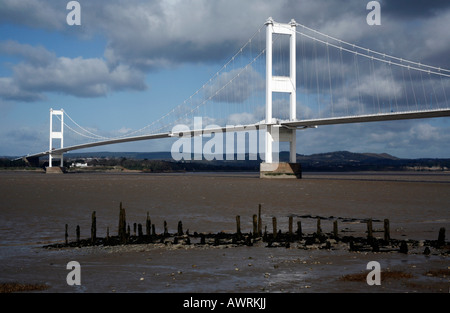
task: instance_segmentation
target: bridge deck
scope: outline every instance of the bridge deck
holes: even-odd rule
[[[396,120],[415,119],[428,118],[443,117],[450,116],[450,109],[446,108],[447,109],[439,109],[423,111],[419,111],[397,112],[374,114],[354,116],[334,117],[319,119],[302,120],[290,122],[284,122],[280,124],[293,127],[307,127],[325,125],[368,122],[391,121]]]

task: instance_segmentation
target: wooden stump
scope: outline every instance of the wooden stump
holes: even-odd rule
[[[258,237],[258,219],[256,214],[254,214],[253,217],[253,236],[254,238]]]
[[[297,234],[300,240],[301,238],[302,240],[302,230],[301,221],[297,221]]]
[[[391,241],[390,240],[390,226],[389,219],[384,219],[384,240],[387,242]]]
[[[76,239],[78,244],[80,244],[80,227],[78,224],[76,227]]]
[[[178,223],[178,236],[182,236],[183,234],[183,228],[182,223],[180,220]]]
[[[149,212],[147,212],[146,225],[146,235],[149,236],[150,236],[151,230],[151,221],[149,216]]]
[[[205,236],[206,235],[202,234],[199,236],[201,237],[200,242],[200,244],[204,245],[206,243],[205,240]]]
[[[236,231],[237,235],[241,235],[241,230],[240,217],[238,214],[236,217]]]
[[[258,236],[262,236],[262,225],[261,208],[261,204],[259,204],[258,213],[258,229],[257,227]]]
[[[126,233],[126,214],[125,210],[122,205],[122,202],[120,202],[119,222],[118,234],[119,240],[123,243],[125,243],[127,238]]]
[[[65,224],[65,244],[68,245],[68,224]]]
[[[289,222],[288,231],[290,236],[294,235],[293,234],[293,217],[291,216],[289,216]]]
[[[408,247],[406,241],[402,241],[400,245],[400,247],[399,252],[402,253],[407,254],[408,252]]]
[[[272,217],[273,231],[273,238],[275,239],[277,236],[277,221],[276,217]]]
[[[317,219],[317,225],[316,234],[317,236],[321,236],[322,232],[321,225],[321,221],[319,217]]]
[[[93,211],[91,219],[91,240],[92,244],[94,244],[96,240],[96,213],[97,212]]]
[[[444,245],[445,245],[445,229],[443,226],[441,229],[440,227],[437,243],[438,247],[440,247]]]
[[[372,231],[373,233],[372,223],[372,219],[369,219],[367,222],[367,238],[369,241],[373,240],[373,235]]]
[[[336,219],[333,223],[333,235],[336,239],[338,236],[338,222]]]

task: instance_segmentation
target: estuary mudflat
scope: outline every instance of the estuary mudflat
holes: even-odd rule
[[[367,225],[361,221],[369,218],[374,221],[375,236],[383,236],[376,231],[382,228],[384,219],[390,219],[391,238],[422,240],[436,240],[442,227],[450,231],[450,173],[304,173],[302,180],[267,180],[258,178],[258,173],[197,173],[175,174],[97,173],[53,175],[19,172],[0,172],[0,282],[13,282],[48,285],[44,292],[319,292],[449,292],[449,255],[433,250],[431,254],[413,253],[403,254],[399,253],[349,252],[345,245],[330,250],[314,249],[301,249],[294,243],[288,248],[267,248],[263,242],[250,247],[181,246],[164,244],[52,249],[42,249],[45,245],[64,241],[65,224],[69,224],[69,240],[75,240],[75,227],[79,225],[82,238],[90,237],[91,212],[96,211],[97,223],[97,236],[106,236],[107,227],[113,236],[117,233],[120,201],[126,209],[128,223],[144,223],[148,212],[157,232],[162,232],[164,220],[170,232],[176,232],[178,222],[182,220],[184,229],[201,233],[232,232],[236,231],[235,216],[240,215],[242,231],[252,231],[252,215],[258,213],[259,203],[262,208],[262,223],[271,230],[272,217],[277,217],[279,230],[287,231],[289,215],[301,221],[304,233],[315,232],[316,219],[307,217],[323,217],[321,226],[324,231],[332,232],[334,220],[339,220],[339,231],[364,236]],[[367,274],[366,266],[369,261],[379,261],[382,271],[406,272],[410,275],[386,275],[380,286],[368,286],[365,280],[357,281],[344,278]],[[66,264],[73,260],[80,262],[82,270],[82,282],[80,286],[68,286]]]

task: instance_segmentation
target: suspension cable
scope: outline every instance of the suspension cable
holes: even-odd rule
[[[296,22],[296,26],[299,26],[307,30],[318,34],[325,37],[336,41],[342,44],[344,44],[350,46],[355,49],[359,49],[367,52],[370,53],[376,54],[383,57],[384,58],[390,58],[399,61],[403,63],[409,63],[418,66],[425,67],[436,70],[440,72],[442,71],[450,73],[450,70],[438,67],[427,65],[397,57],[393,56],[373,50],[362,47],[342,40],[328,35],[311,28],[308,27],[302,24]]]
[[[64,113],[76,126],[77,126],[82,130],[95,137],[99,139],[108,139],[110,138],[106,137],[99,135],[93,133],[84,128],[74,121],[65,110]],[[64,124],[67,126],[65,123]],[[69,125],[68,127],[70,128]],[[89,138],[91,138],[90,136]]]
[[[304,33],[300,31],[296,30],[296,33],[326,45],[328,45],[337,49],[341,49],[347,52],[367,58],[389,64],[424,72],[430,74],[434,74],[439,76],[450,77],[450,70],[419,63],[381,53],[370,49],[361,47],[321,33],[305,26],[297,23],[299,27],[300,26],[317,33],[322,35],[328,38],[353,47],[364,51],[365,53],[358,52],[329,42]],[[390,58],[402,62],[389,61],[382,58],[384,58]],[[368,54],[370,53],[376,54],[384,57],[380,58]],[[416,65],[421,67],[415,67],[410,65],[406,65],[402,63],[408,63]],[[291,29],[284,25],[280,26],[287,29]],[[426,67],[430,69],[419,68],[422,67]],[[443,72],[448,72],[449,74],[441,73]]]

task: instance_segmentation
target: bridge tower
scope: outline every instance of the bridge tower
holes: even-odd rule
[[[272,116],[272,105],[273,93],[290,93],[289,114],[290,121],[296,121],[297,117],[296,114],[296,22],[292,19],[289,24],[275,23],[271,17],[265,22],[266,28],[266,113],[265,162],[261,163],[260,172],[261,177],[266,178],[284,178],[288,177],[297,178],[301,178],[301,169],[300,164],[296,163],[296,128],[280,127]],[[289,35],[289,55],[289,76],[274,76],[272,67],[273,63],[272,57],[273,47],[273,34],[278,34]],[[280,163],[279,160],[273,160],[273,142],[290,142],[290,152],[289,163]]]
[[[55,154],[52,153],[55,147],[53,147],[53,140],[55,139],[59,140],[60,146],[55,148],[62,149],[64,144],[63,142],[64,128],[64,113],[63,109],[57,110],[50,109],[50,129],[49,152],[49,164],[47,172],[59,172],[55,168],[53,171],[53,159],[60,159],[60,168],[64,167],[63,166],[63,153]],[[55,131],[53,128],[53,116],[55,116],[59,119],[61,123],[59,129]]]

